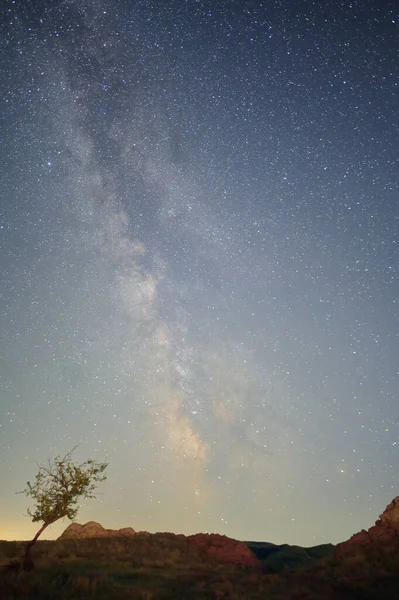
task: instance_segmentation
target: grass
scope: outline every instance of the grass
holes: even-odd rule
[[[0,600],[76,600],[90,598],[101,600],[314,600],[399,600],[399,553],[361,555],[347,559],[323,558],[311,566],[296,570],[287,569],[278,574],[251,572],[210,560],[200,552],[188,547],[184,539],[170,538],[155,535],[141,538],[84,540],[44,541],[36,543],[32,555],[36,568],[30,573],[11,573],[0,575]],[[23,542],[0,542],[0,564],[22,555]]]

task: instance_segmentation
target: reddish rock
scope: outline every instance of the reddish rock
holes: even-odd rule
[[[399,551],[399,495],[387,506],[385,510],[373,526],[368,531],[364,530],[355,534],[348,540],[337,545],[335,554],[339,557],[350,556],[374,550],[381,551],[389,551],[394,550]]]
[[[223,535],[215,534],[206,534],[201,533],[187,537],[190,543],[197,547],[202,551],[219,562],[239,566],[253,570],[260,570],[261,566],[259,561],[249,548],[246,543],[228,537]]]
[[[130,527],[126,527],[118,530],[107,530],[111,532],[112,532],[116,531],[116,535],[125,537],[126,536],[131,536],[136,535],[136,533],[134,529]]]
[[[386,509],[382,515],[380,515],[380,520],[383,525],[391,526],[399,530],[399,495],[388,505]]]
[[[132,528],[125,528],[117,530],[105,529],[98,523],[92,521],[83,525],[76,523],[72,523],[63,533],[58,539],[62,540],[67,539],[104,538],[130,536],[145,537],[149,537],[161,543],[167,542],[171,542],[172,546],[175,541],[186,544],[186,547],[191,548],[202,555],[206,559],[209,557],[220,563],[229,564],[253,570],[261,570],[261,565],[259,561],[249,548],[246,543],[218,534],[205,534],[201,533],[187,537],[182,534],[176,534],[168,532],[153,534],[146,532],[140,532],[136,533]]]
[[[117,530],[107,529],[103,528],[100,524],[93,521],[91,521],[83,525],[77,523],[73,523],[67,527],[58,539],[74,539],[97,538],[123,537],[132,536],[137,533],[130,527]]]

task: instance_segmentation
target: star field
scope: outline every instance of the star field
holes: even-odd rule
[[[294,1],[104,0],[3,1],[1,8],[0,303],[0,539],[25,539],[36,531],[25,514],[26,498],[15,495],[35,473],[36,464],[78,445],[76,459],[107,458],[110,464],[100,499],[82,504],[78,521],[95,520],[110,528],[130,526],[137,530],[182,532],[214,531],[240,539],[309,545],[340,541],[371,525],[398,491],[399,412],[399,287],[397,273],[399,261],[399,127],[398,10],[395,2]],[[48,531],[55,538],[67,525],[60,522]]]

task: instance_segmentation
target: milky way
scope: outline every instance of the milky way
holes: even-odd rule
[[[14,494],[35,474],[36,463],[78,446],[75,458],[108,458],[110,464],[100,500],[82,504],[79,521],[95,520],[110,528],[130,526],[137,530],[183,532],[214,531],[238,538],[305,544],[340,541],[372,522],[398,492],[399,404],[398,235],[399,123],[398,14],[394,2],[308,2],[71,0],[3,1],[1,10],[0,291],[0,482],[0,537],[27,538],[35,529],[26,516],[26,500]],[[67,523],[53,526],[48,535],[56,537]]]

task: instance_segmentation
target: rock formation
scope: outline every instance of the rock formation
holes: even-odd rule
[[[83,525],[78,523],[73,523],[67,527],[67,528],[58,539],[74,539],[97,538],[126,537],[135,535],[137,533],[130,527],[117,530],[107,529],[103,528],[101,524],[91,521]]]
[[[167,550],[169,542],[172,549],[177,545],[188,550],[192,549],[195,554],[199,554],[206,560],[210,559],[220,563],[231,564],[252,570],[261,570],[261,563],[245,542],[240,541],[218,534],[205,534],[201,533],[189,536],[167,532],[152,534],[145,532],[136,532],[131,528],[125,528],[117,530],[105,529],[98,523],[92,521],[83,525],[76,523],[70,524],[58,539],[60,540],[75,539],[126,537],[134,536],[137,542],[144,538],[150,538],[151,543]]]
[[[218,562],[235,565],[253,570],[260,570],[261,564],[245,542],[236,540],[223,535],[215,534],[206,534],[200,533],[188,537],[189,543],[192,544],[209,556],[213,558]]]
[[[399,550],[399,495],[387,506],[385,510],[373,526],[368,531],[364,530],[355,534],[348,540],[337,545],[336,548],[337,557],[350,556],[371,551],[386,551]]]

